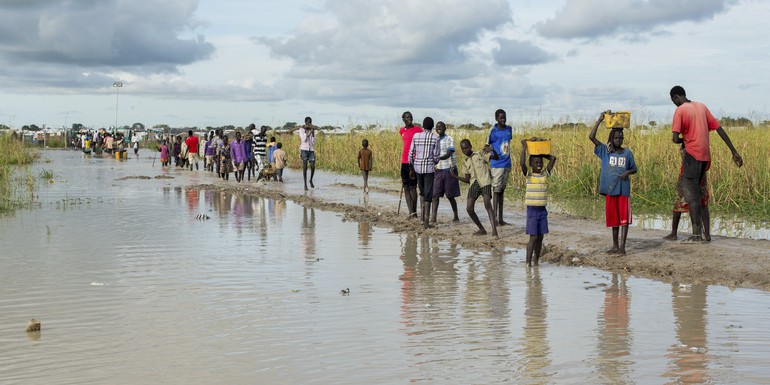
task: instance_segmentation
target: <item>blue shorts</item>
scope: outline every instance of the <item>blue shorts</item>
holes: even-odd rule
[[[549,233],[547,216],[548,212],[545,206],[527,206],[526,231],[526,235],[543,235]]]
[[[315,155],[314,151],[302,150],[301,151],[301,160],[304,162],[310,161],[312,163],[316,162],[315,161]]]
[[[451,176],[449,169],[436,169],[434,178],[433,189],[433,198],[439,198],[445,195],[448,198],[453,198],[461,195],[458,179]]]

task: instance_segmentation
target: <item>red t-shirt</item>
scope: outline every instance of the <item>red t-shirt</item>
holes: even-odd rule
[[[185,142],[188,148],[188,153],[198,153],[199,145],[199,140],[197,136],[193,135],[194,136],[188,137],[185,141]]]
[[[705,105],[701,103],[691,101],[683,104],[676,109],[673,120],[672,127],[672,132],[680,133],[684,139],[685,151],[699,161],[710,161],[710,151],[709,132],[719,128],[720,124],[713,116]]]
[[[424,130],[420,127],[416,125],[409,129],[403,126],[399,131],[403,142],[403,147],[401,161],[402,164],[409,164],[408,154],[413,138],[415,134],[423,131]]]

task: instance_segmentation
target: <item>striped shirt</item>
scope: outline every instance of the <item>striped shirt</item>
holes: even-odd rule
[[[446,170],[452,167],[456,167],[455,143],[453,137],[446,135],[439,138],[439,152],[441,157],[445,156],[447,152],[452,151],[452,155],[448,159],[439,160],[439,162],[436,166],[436,169],[442,170]]]
[[[550,174],[546,171],[539,173],[532,173],[531,171],[527,174],[526,181],[525,206],[539,206],[543,207],[546,206],[548,197],[547,192],[547,185]]]
[[[438,136],[430,131],[423,131],[414,135],[409,152],[409,163],[413,166],[416,173],[423,174],[433,173],[435,170],[435,165],[438,161],[439,153]]]
[[[257,156],[265,157],[267,153],[266,150],[267,140],[268,140],[266,135],[254,135],[253,140],[254,143],[253,150],[254,155]]]

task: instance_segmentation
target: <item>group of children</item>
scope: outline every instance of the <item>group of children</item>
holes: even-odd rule
[[[467,195],[466,211],[478,229],[476,235],[488,234],[475,211],[475,203],[481,196],[488,215],[493,236],[498,237],[498,226],[508,225],[502,219],[503,195],[511,169],[510,142],[512,138],[512,128],[506,124],[506,112],[501,109],[495,112],[496,123],[481,151],[474,151],[472,144],[467,138],[460,141],[460,149],[465,156],[462,173],[458,173],[456,162],[454,158],[454,140],[445,134],[446,128],[442,121],[436,125],[438,134],[432,134],[433,119],[425,118],[422,129],[412,124],[412,114],[407,111],[402,116],[405,126],[399,130],[404,146],[402,161],[402,192],[407,198],[407,204],[411,216],[416,217],[417,189],[423,203],[421,219],[426,229],[435,221],[438,199],[445,195],[453,204],[454,220],[457,221],[457,209],[453,199],[460,195],[459,190],[446,183],[438,165],[440,161],[450,160],[445,169],[453,180],[470,184]],[[623,128],[613,128],[605,144],[596,139],[597,128],[604,121],[605,111],[600,116],[588,137],[594,145],[594,153],[601,159],[600,187],[599,192],[606,197],[605,213],[607,226],[612,228],[613,247],[607,252],[620,255],[625,254],[625,245],[631,218],[629,176],[637,172],[632,152],[623,146]],[[525,204],[527,208],[526,221],[526,234],[530,236],[527,247],[526,265],[538,265],[542,249],[544,235],[549,232],[546,207],[548,198],[547,187],[556,159],[550,152],[527,155],[527,142],[544,141],[540,138],[521,139],[522,144],[519,161],[521,171],[526,180]],[[366,178],[368,174],[361,162],[363,151],[368,151],[368,142],[364,139],[364,147],[359,154],[359,163],[367,186]],[[433,213],[429,216],[432,201]]]

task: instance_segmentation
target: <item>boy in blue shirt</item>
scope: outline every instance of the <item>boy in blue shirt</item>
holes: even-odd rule
[[[588,137],[595,145],[594,152],[602,161],[600,177],[599,193],[605,196],[606,203],[605,210],[607,227],[612,227],[613,247],[606,252],[610,254],[626,255],[625,247],[628,230],[628,226],[632,223],[632,218],[630,202],[630,183],[629,176],[636,173],[637,169],[632,152],[628,148],[623,148],[624,134],[622,128],[613,128],[610,133],[607,144],[602,143],[596,139],[596,132],[598,127],[604,119],[604,114],[611,111],[604,111],[600,116]],[[621,238],[619,243],[619,230],[621,230]]]
[[[495,113],[495,117],[496,123],[491,130],[487,142],[498,155],[498,159],[493,159],[490,163],[492,178],[493,200],[493,207],[498,227],[499,226],[509,225],[503,219],[503,207],[504,193],[510,173],[512,165],[510,155],[510,142],[512,139],[512,127],[507,125],[506,111],[499,109]]]
[[[527,247],[526,258],[526,266],[538,265],[541,253],[544,235],[549,232],[548,227],[546,204],[547,204],[547,184],[557,157],[550,155],[530,155],[529,160],[529,166],[532,170],[528,170],[526,163],[526,151],[527,153],[526,139],[521,139],[522,147],[520,158],[520,164],[521,170],[526,179],[525,204],[527,208],[526,229],[526,234],[530,235]],[[546,157],[549,161],[544,172],[543,170],[543,160]],[[540,140],[539,138],[531,138],[530,141],[535,141]]]

